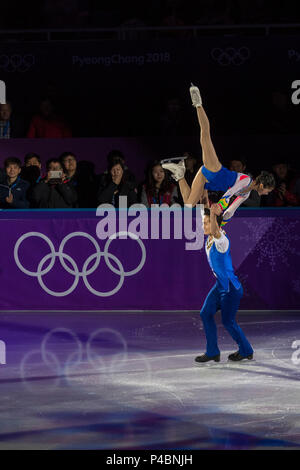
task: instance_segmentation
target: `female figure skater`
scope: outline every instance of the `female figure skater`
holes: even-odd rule
[[[203,224],[204,230],[204,234],[208,236],[205,246],[207,258],[210,266],[216,278],[216,283],[207,296],[200,312],[204,327],[207,343],[206,352],[195,358],[197,364],[210,361],[220,362],[220,351],[218,347],[216,326],[214,318],[215,313],[220,309],[222,317],[223,324],[233,339],[239,346],[238,350],[228,356],[228,360],[234,361],[249,360],[253,359],[253,350],[245,335],[236,322],[235,318],[239,307],[240,300],[243,294],[243,288],[233,269],[230,251],[230,242],[224,231],[220,227],[222,216],[218,216],[218,204],[213,204],[209,209],[205,207]]]
[[[267,195],[275,188],[275,181],[273,175],[264,171],[254,180],[249,176],[229,170],[222,165],[217,156],[211,139],[210,130],[210,123],[202,105],[202,100],[198,88],[192,85],[190,91],[193,106],[196,107],[199,125],[200,125],[200,141],[202,148],[203,165],[199,170],[190,188],[184,177],[185,171],[184,159],[177,164],[173,163],[163,163],[162,167],[170,171],[174,179],[179,182],[179,186],[183,197],[184,203],[193,206],[203,197],[204,189],[215,191],[225,191],[225,193],[218,203],[218,216],[227,208],[226,220],[224,219],[223,224],[227,222],[233,215],[235,211],[249,196],[252,190],[256,190],[259,195]],[[238,196],[229,207],[230,199],[234,195]]]

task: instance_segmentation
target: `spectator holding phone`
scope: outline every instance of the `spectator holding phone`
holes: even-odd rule
[[[21,161],[17,158],[11,157],[6,159],[4,163],[5,171],[5,175],[0,186],[0,207],[4,209],[24,209],[29,207],[29,203],[27,199],[27,191],[29,187],[29,183],[20,178],[21,168]]]
[[[73,186],[68,180],[63,170],[61,162],[57,159],[49,159],[46,164],[47,174],[34,188],[32,192],[32,206],[38,208],[72,208],[76,206],[77,200],[77,194],[75,189]]]

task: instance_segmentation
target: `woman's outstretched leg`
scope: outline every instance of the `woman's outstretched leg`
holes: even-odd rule
[[[210,124],[208,118],[202,105],[202,101],[198,87],[191,85],[190,92],[193,106],[196,107],[198,120],[200,127],[200,141],[202,148],[202,155],[204,167],[209,171],[216,174],[222,167],[222,166],[217,156],[211,139],[210,130]],[[170,170],[173,174],[176,181],[179,181],[180,188],[183,196],[184,203],[194,206],[203,198],[205,183],[208,181],[202,172],[202,167],[200,168],[193,181],[190,191],[189,193],[186,182],[184,179],[185,167],[183,159],[178,165],[171,163],[163,163],[163,168]]]
[[[200,127],[200,141],[202,149],[202,157],[204,166],[210,171],[215,172],[219,171],[222,166],[216,154],[214,147],[212,143],[210,132],[210,124],[208,118],[204,109],[202,105],[202,101],[198,87],[191,86],[190,90],[193,106],[196,107],[197,114],[198,120]]]
[[[202,149],[202,153],[203,163],[206,169],[213,172],[218,172],[222,166],[217,156],[211,139],[210,130],[210,124],[205,111],[202,105],[202,101],[198,87],[191,86],[190,91],[193,105],[196,107],[198,120],[200,127],[200,141]],[[193,180],[191,191],[186,203],[194,205],[201,199],[203,198],[205,184],[207,180],[202,172],[202,166]]]

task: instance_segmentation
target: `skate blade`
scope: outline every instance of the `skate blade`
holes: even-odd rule
[[[187,156],[183,156],[181,157],[173,157],[167,158],[160,160],[161,165],[162,164],[167,163],[172,163],[176,161],[179,161],[184,160],[188,158]]]
[[[196,362],[193,364],[197,367],[210,366],[216,365],[220,365],[222,364],[221,360],[220,362],[214,361],[208,361],[206,362]]]
[[[255,362],[257,361],[253,358],[254,359],[249,359],[245,358],[239,361],[234,361],[227,359],[227,364],[229,363],[231,364],[235,364],[233,363],[237,364],[241,363],[245,364],[246,363],[250,364]]]

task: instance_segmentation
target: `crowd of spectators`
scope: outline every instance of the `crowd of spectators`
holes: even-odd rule
[[[163,169],[158,160],[151,162],[145,172],[145,181],[139,182],[132,171],[128,168],[123,153],[118,150],[112,150],[107,156],[107,168],[100,176],[95,173],[93,163],[86,161],[78,161],[74,152],[64,152],[57,158],[50,158],[43,169],[40,156],[34,153],[26,154],[23,163],[16,157],[7,158],[4,162],[4,168],[0,170],[0,209],[14,209],[41,208],[48,209],[95,208],[104,203],[111,204],[118,209],[120,196],[127,196],[127,206],[137,203],[141,203],[150,208],[152,204],[166,204],[170,206],[176,202],[183,207],[183,203],[178,184],[173,181],[169,172]],[[276,188],[267,196],[260,197],[254,190],[243,205],[247,207],[283,207],[300,205],[300,175],[293,171],[283,158],[274,163],[272,169],[276,182]],[[185,152],[186,180],[190,186],[201,165],[200,160],[191,153]],[[254,176],[249,173],[244,159],[236,157],[229,162],[229,169],[244,173]],[[215,202],[221,197],[222,193],[208,192],[210,202]]]
[[[288,9],[282,0],[274,0],[270,2],[262,0],[225,0],[221,2],[217,0],[191,0],[187,3],[183,0],[153,0],[149,2],[113,0],[105,3],[94,0],[31,0],[25,3],[13,1],[5,2],[1,8],[0,27],[25,29],[37,27],[50,28],[110,27],[127,26],[178,26],[204,24],[236,24],[259,23],[277,23],[281,22],[294,23],[297,16],[297,2],[292,0],[288,2]]]

